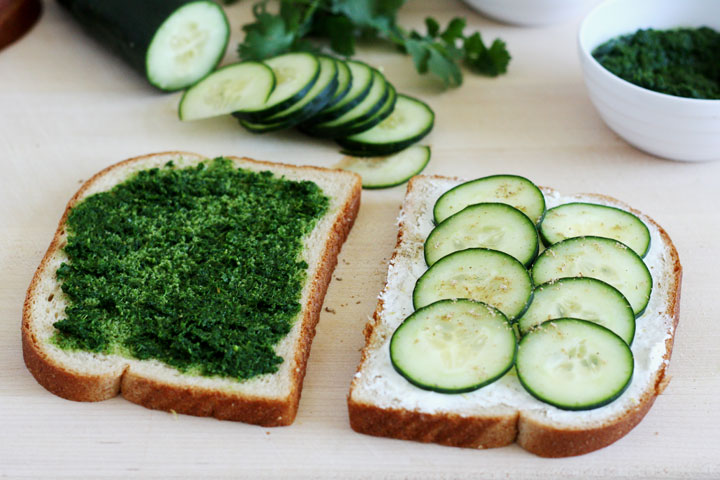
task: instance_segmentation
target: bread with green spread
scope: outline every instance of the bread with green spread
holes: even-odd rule
[[[151,249],[140,256],[155,233],[136,239],[122,237],[122,232],[134,230],[122,222],[145,221],[142,217],[119,216],[98,233],[102,241],[117,235],[118,256],[127,262],[93,264],[91,255],[84,271],[70,275],[68,265],[79,268],[91,245],[72,243],[77,236],[67,221],[73,210],[90,218],[77,220],[76,225],[103,223],[86,204],[103,198],[111,202],[123,196],[122,208],[131,208],[134,201],[126,186],[139,179],[157,176],[157,192],[184,188],[167,182],[187,172],[212,172],[213,160],[188,152],[167,152],[132,158],[107,168],[89,179],[69,202],[51,244],[31,282],[23,308],[22,331],[23,354],[28,369],[43,387],[64,398],[79,401],[101,401],[120,394],[130,401],[151,408],[269,426],[288,425],[295,419],[310,348],[323,301],[340,250],[355,220],[360,201],[360,179],[356,174],[313,167],[299,167],[228,156],[218,165],[247,173],[247,202],[228,197],[218,201],[183,197],[167,200],[162,194],[137,211],[147,212],[166,201],[170,210],[161,210],[170,224],[185,216],[192,202],[211,205],[209,211],[189,218],[201,224],[207,216],[208,229],[182,228],[166,240],[177,258],[204,247],[204,238],[222,237],[228,248],[216,244],[194,264],[197,271],[185,272],[184,278],[201,278],[203,283],[194,298],[176,282],[183,264],[163,257],[162,265],[155,265]],[[289,262],[304,269],[297,277],[297,298],[284,305],[281,298],[255,299],[242,310],[222,295],[226,287],[249,288],[240,274],[256,261],[270,263],[254,269],[260,272],[272,272],[279,253],[244,258],[242,251],[233,252],[234,245],[246,242],[245,237],[255,237],[262,252],[264,235],[253,229],[272,228],[281,232],[285,227],[236,209],[273,197],[278,219],[287,214],[281,201],[295,189],[320,192],[316,219],[309,219],[308,231],[301,236],[298,258]],[[123,270],[137,256],[137,263],[169,273],[159,281],[161,294],[142,292],[147,276],[128,277]],[[262,322],[246,326],[237,311],[263,314],[268,309],[287,310],[290,319],[286,327],[274,325],[264,329]],[[115,327],[124,345],[107,344],[87,335],[81,319],[94,315],[111,331],[98,334],[98,339],[111,338]],[[270,365],[254,365],[244,352],[268,347],[254,344],[260,334],[273,339]],[[214,334],[213,309],[230,316],[228,334],[235,344],[226,346],[224,335]],[[141,328],[145,321],[168,326],[169,332],[180,332],[175,346],[172,338],[151,338],[153,333]],[[227,184],[232,177],[202,178],[218,196],[230,197]],[[184,318],[194,316],[177,304],[183,297],[203,310],[200,327]],[[247,225],[221,224],[229,214],[226,208],[249,220]],[[136,318],[137,326],[114,326],[112,312],[118,312],[118,317]],[[134,293],[125,285],[107,286],[118,279],[137,284]],[[71,250],[79,257],[75,266],[66,250],[70,235]],[[102,297],[116,290],[131,299]],[[214,308],[215,293],[227,303]],[[196,354],[186,361],[178,351]],[[221,372],[235,367],[239,370],[230,376]],[[127,311],[134,304],[143,306],[138,312]],[[162,296],[163,282],[167,283],[168,298]],[[224,263],[235,276],[223,273]],[[262,289],[262,277],[252,285]],[[208,346],[213,347],[213,356],[205,355]],[[144,192],[145,197],[152,199],[155,192]],[[99,291],[95,299],[87,288]],[[276,213],[260,210],[268,218]],[[202,292],[202,286],[210,286],[212,291]],[[77,343],[70,337],[79,331]]]
[[[562,195],[549,187],[542,189],[548,207],[573,202],[589,202],[621,208],[633,212],[648,226],[651,236],[650,249],[645,259],[653,279],[653,290],[646,312],[637,319],[637,330],[631,347],[635,358],[635,370],[629,387],[613,402],[594,410],[578,411],[563,410],[535,399],[521,386],[514,368],[495,382],[470,392],[450,394],[421,389],[410,383],[394,368],[391,360],[390,341],[396,329],[413,311],[412,293],[416,281],[428,268],[423,257],[423,245],[433,226],[433,206],[440,195],[461,183],[458,179],[434,176],[416,176],[410,181],[400,215],[397,245],[389,266],[386,285],[381,293],[375,314],[365,328],[366,343],[348,397],[350,426],[358,432],[371,435],[473,448],[492,448],[517,443],[526,450],[543,457],[560,457],[584,454],[611,444],[629,432],[645,415],[669,380],[667,373],[675,331],[679,317],[679,302],[682,271],[677,252],[667,233],[649,217],[612,198],[601,195]]]

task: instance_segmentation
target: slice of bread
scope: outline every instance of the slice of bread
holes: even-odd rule
[[[79,401],[101,401],[121,394],[128,400],[147,407],[201,416],[210,416],[268,426],[288,425],[294,421],[296,414],[311,344],[326,291],[341,248],[354,222],[360,204],[361,178],[353,173],[313,167],[299,167],[228,156],[237,167],[255,171],[267,170],[291,180],[309,180],[315,182],[331,200],[328,210],[305,241],[304,259],[309,265],[301,299],[302,309],[288,335],[276,345],[276,353],[284,359],[276,373],[258,376],[242,382],[227,378],[196,376],[185,374],[156,360],[141,361],[119,356],[64,350],[49,341],[57,329],[52,325],[64,316],[67,300],[56,279],[55,270],[68,259],[63,250],[67,240],[65,226],[69,210],[85,197],[111,188],[139,170],[163,166],[171,159],[178,168],[194,165],[207,159],[197,154],[182,152],[167,152],[133,158],[109,167],[97,174],[85,183],[69,202],[51,244],[32,280],[24,304],[22,324],[22,340],[25,363],[38,382],[50,391],[64,398]]]
[[[386,285],[381,293],[375,315],[365,328],[366,344],[348,396],[349,417],[352,428],[358,432],[372,435],[474,448],[500,447],[515,442],[530,452],[547,457],[580,455],[606,446],[628,433],[645,415],[668,381],[667,370],[679,315],[679,302],[682,271],[677,252],[666,232],[649,217],[612,198],[600,195],[580,195],[564,196],[549,188],[543,188],[548,208],[564,203],[580,200],[615,206],[633,211],[647,224],[651,232],[651,248],[645,259],[654,280],[652,296],[646,312],[637,320],[637,331],[632,347],[635,359],[635,373],[630,387],[620,398],[608,405],[594,410],[575,412],[562,410],[538,401],[523,389],[512,370],[497,382],[470,393],[451,395],[422,390],[409,383],[394,370],[390,361],[389,342],[394,330],[413,310],[411,297],[415,282],[427,268],[423,256],[423,244],[433,227],[433,205],[441,194],[461,182],[457,179],[434,176],[417,176],[410,181],[400,215],[397,245],[390,262]]]

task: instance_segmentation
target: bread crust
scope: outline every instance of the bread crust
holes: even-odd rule
[[[432,414],[402,409],[382,408],[349,400],[348,405],[351,428],[357,432],[375,436],[386,437],[452,446],[482,449],[500,447],[512,444],[516,437],[517,414],[477,417],[452,414]]]
[[[266,426],[291,425],[296,415],[311,345],[324,299],[340,250],[354,223],[360,205],[361,181],[358,176],[342,172],[352,180],[349,192],[333,222],[330,234],[325,239],[319,266],[310,282],[310,294],[303,310],[299,337],[293,349],[296,368],[291,371],[291,386],[289,394],[282,398],[268,398],[224,390],[164,382],[155,378],[147,378],[124,365],[95,375],[76,371],[49,355],[33,328],[32,306],[38,299],[38,288],[54,254],[63,247],[64,227],[70,210],[95,183],[119,169],[134,163],[140,163],[153,157],[183,157],[200,161],[206,158],[190,152],[172,151],[134,157],[105,168],[86,181],[68,202],[52,241],[29,286],[23,308],[22,329],[23,356],[28,369],[40,384],[54,394],[73,401],[102,401],[121,394],[128,400],[146,407],[200,416],[212,416],[219,419],[234,420]],[[247,162],[272,169],[279,167],[302,171],[330,172],[330,170],[317,167],[301,167],[237,157],[226,157],[233,160]]]
[[[673,285],[664,313],[672,318],[671,334],[666,341],[666,352],[662,366],[655,374],[654,380],[634,406],[621,415],[593,428],[568,429],[523,413],[520,409],[516,415],[496,416],[461,416],[445,413],[430,414],[414,410],[383,408],[353,400],[354,379],[348,395],[348,407],[351,428],[360,433],[460,447],[487,448],[503,446],[515,442],[528,451],[542,457],[564,457],[580,455],[605,447],[623,437],[642,420],[669,381],[667,370],[672,352],[674,336],[679,320],[682,268],[677,251],[666,231],[652,219],[641,212],[614,198],[599,194],[580,194],[586,198],[592,198],[611,203],[641,216],[655,227],[667,246],[672,267],[671,278]],[[366,342],[357,371],[360,375],[372,347],[370,343],[374,330],[379,324],[384,305],[381,298],[372,319],[366,326],[364,332]],[[403,228],[400,224],[396,246],[390,261],[394,261],[403,238]],[[413,190],[415,177],[408,182],[407,192]],[[459,180],[456,178],[429,176],[439,180]],[[553,188],[541,187],[544,193],[553,193]]]

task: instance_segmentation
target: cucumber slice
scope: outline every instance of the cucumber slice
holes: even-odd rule
[[[327,107],[314,116],[307,120],[306,125],[308,127],[320,123],[338,118],[364,100],[369,93],[375,78],[374,73],[375,69],[361,62],[349,60],[345,62],[350,71],[350,89],[344,97],[332,105]]]
[[[320,63],[317,57],[311,54],[303,52],[297,52],[280,55],[266,60],[263,62],[271,68],[276,78],[276,84],[275,88],[265,103],[260,108],[238,112],[242,117],[254,122],[262,121],[270,116],[287,109],[304,98],[316,82],[320,73]]]
[[[290,126],[296,125],[318,112],[328,103],[337,88],[337,63],[332,59],[328,57],[317,57],[320,64],[320,72],[316,81],[312,87],[303,98],[288,108],[282,111],[262,119],[260,123],[274,124],[279,122],[288,121]]]
[[[453,253],[437,261],[419,278],[413,292],[413,307],[417,309],[441,299],[455,299],[464,298],[484,302],[500,310],[511,320],[523,314],[532,296],[532,282],[528,273],[522,264],[506,253],[483,248],[472,248]]]
[[[338,144],[349,151],[362,152],[368,155],[385,155],[397,152],[420,140],[432,130],[434,121],[434,113],[426,104],[419,100],[402,94],[398,94],[396,103],[392,114],[370,129],[347,137],[335,139]]]
[[[320,54],[319,58],[327,58],[331,59],[335,62],[338,74],[337,79],[337,88],[330,100],[321,111],[324,110],[330,109],[340,102],[350,91],[352,86],[352,78],[350,68],[344,61],[331,57]]]
[[[629,346],[632,342],[635,331],[635,316],[631,306],[627,300],[617,289],[602,281],[592,278],[575,277],[562,279],[537,286],[534,291],[532,302],[522,317],[517,320],[521,334],[525,335],[533,328],[548,320],[566,317],[577,318],[597,323],[611,330],[623,339]]]
[[[163,90],[171,91],[181,89],[193,84],[213,70],[223,56],[229,37],[229,25],[223,10],[214,2],[196,1],[183,6],[171,14],[161,25],[153,37],[147,50],[146,63],[147,77],[151,84]]]
[[[630,384],[634,368],[634,358],[631,350],[621,338],[605,327],[584,320],[565,318],[545,322],[528,333],[519,343],[516,364],[518,380],[529,393],[541,401],[565,410],[588,410],[603,406],[618,398]]]
[[[539,244],[535,225],[525,214],[511,206],[500,203],[481,203],[469,206],[446,219],[434,228],[426,240],[424,251],[426,264],[430,266],[450,253],[468,248],[483,247],[507,253],[527,267],[531,264],[538,252]]]
[[[589,236],[568,239],[553,245],[541,253],[532,267],[532,277],[535,284],[540,284],[553,280],[566,277],[593,277],[608,283],[620,291],[630,303],[636,316],[642,314],[649,301],[652,288],[652,277],[647,267],[642,260],[634,251],[618,241],[606,238]]]
[[[390,344],[390,357],[395,370],[413,384],[423,389],[446,393],[460,393],[476,390],[497,380],[512,368],[517,348],[515,334],[507,318],[498,310],[483,303],[462,299],[458,300],[441,300],[414,312],[394,332]]]
[[[384,157],[345,157],[340,164],[339,168],[357,173],[362,177],[362,187],[368,189],[376,189],[392,187],[406,182],[413,176],[419,174],[429,162],[431,154],[430,148],[426,146],[413,146],[393,155]]]
[[[272,123],[267,123],[253,122],[249,120],[242,118],[238,118],[236,117],[239,122],[244,128],[252,133],[258,134],[271,132],[288,129],[293,127],[292,121],[286,121],[288,120]]]
[[[364,122],[369,119],[385,105],[387,98],[390,93],[389,85],[380,72],[374,69],[372,86],[367,96],[359,103],[339,117],[325,122],[313,124],[307,128],[314,135],[332,137],[338,136],[342,132],[351,124]]]
[[[433,213],[435,222],[439,223],[470,205],[485,202],[496,202],[508,204],[518,209],[527,215],[536,224],[541,220],[545,212],[545,201],[544,196],[537,186],[526,178],[514,175],[494,175],[470,181],[457,186],[444,193],[436,202]]]
[[[193,0],[58,0],[59,4],[66,8],[88,33],[146,77],[150,84],[164,91],[174,91],[188,87],[204,77],[218,65],[226,49],[230,31],[227,19],[221,7],[212,1]]]
[[[635,251],[639,256],[644,257],[649,249],[650,243],[650,234],[647,226],[636,216],[626,211],[610,206],[578,202],[561,205],[548,210],[540,226],[539,231],[543,241],[548,246],[569,238],[583,236],[596,236],[610,238],[620,241]]]
[[[371,117],[361,122],[355,122],[342,129],[341,136],[347,136],[367,130],[378,124],[390,115],[391,115],[394,109],[397,98],[397,94],[396,90],[392,85],[388,83],[389,92],[384,105]]]
[[[181,98],[178,110],[179,118],[184,121],[208,118],[227,114],[248,109],[256,109],[264,105],[275,86],[275,77],[271,69],[263,63],[251,61],[247,61],[226,66],[208,75],[185,92]]]

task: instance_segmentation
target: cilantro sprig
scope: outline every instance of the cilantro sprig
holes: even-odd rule
[[[281,0],[275,13],[268,10],[268,0],[254,3],[253,10],[255,21],[244,26],[245,37],[238,47],[238,54],[243,59],[261,60],[289,51],[318,51],[323,43],[339,55],[354,56],[357,38],[384,40],[393,44],[401,51],[411,56],[416,69],[421,74],[430,73],[440,78],[445,86],[460,86],[463,80],[462,65],[476,73],[494,77],[506,72],[511,57],[503,40],[497,38],[487,47],[479,32],[465,33],[466,21],[462,18],[454,18],[443,28],[433,17],[425,20],[425,32],[405,29],[396,23],[397,13],[406,0]],[[307,38],[319,39],[320,43],[311,41]]]

